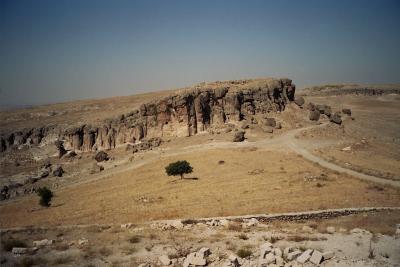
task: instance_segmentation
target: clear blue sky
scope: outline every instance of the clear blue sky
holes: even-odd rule
[[[37,104],[120,95],[179,87],[203,81],[234,79],[270,76],[277,77],[287,76],[300,86],[340,82],[387,83],[400,82],[400,1],[339,1],[298,1],[223,1],[187,0],[183,1],[65,0],[0,0],[0,105]]]

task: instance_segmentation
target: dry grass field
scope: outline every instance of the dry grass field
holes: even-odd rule
[[[370,184],[348,176],[325,170],[292,153],[244,148],[200,151],[183,156],[162,157],[157,161],[135,169],[76,186],[62,188],[56,191],[52,208],[38,208],[36,195],[24,197],[0,207],[0,223],[2,228],[33,225],[41,226],[71,224],[142,222],[158,219],[187,218],[299,211],[347,207],[378,206],[400,206],[400,190],[398,189]],[[192,165],[195,171],[183,180],[166,176],[164,168],[167,164],[180,159],[187,159]]]

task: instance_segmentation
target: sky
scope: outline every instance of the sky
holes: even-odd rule
[[[245,1],[225,0],[181,0],[152,0],[134,1],[116,0],[0,0],[0,106],[36,105],[82,99],[126,95],[189,86],[197,82],[262,77],[289,77],[300,87],[325,83],[400,83],[400,1],[378,0],[374,1],[318,0]]]

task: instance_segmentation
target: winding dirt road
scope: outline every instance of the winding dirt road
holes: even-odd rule
[[[277,137],[251,142],[212,142],[204,144],[192,145],[177,149],[164,148],[146,152],[153,155],[146,159],[140,159],[119,168],[112,170],[112,174],[116,174],[136,169],[146,164],[168,157],[182,155],[190,153],[212,149],[226,149],[233,148],[256,147],[260,149],[276,150],[278,149],[287,148],[312,162],[316,163],[325,168],[342,173],[348,174],[359,179],[372,182],[396,187],[400,187],[400,181],[390,180],[375,176],[373,176],[358,172],[353,170],[347,169],[316,156],[307,150],[295,136],[300,133],[314,128],[327,126],[325,124],[320,124],[291,130]],[[106,172],[86,180],[71,184],[69,186],[90,182],[109,176],[111,172]]]

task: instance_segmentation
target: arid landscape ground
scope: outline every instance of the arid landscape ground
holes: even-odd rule
[[[400,266],[400,85],[384,85],[368,86],[354,85],[336,86],[328,85],[294,91],[294,86],[285,79],[280,81],[282,96],[275,97],[276,81],[260,79],[204,84],[190,88],[117,98],[81,101],[0,112],[4,146],[0,154],[2,199],[0,203],[1,253],[1,266],[267,266]],[[194,170],[183,178],[167,176],[165,166],[179,160],[188,160]],[[41,207],[36,190],[45,185],[55,193],[50,207]],[[272,100],[253,95],[254,99],[246,100],[249,90],[260,90],[263,83],[274,92]],[[109,147],[105,150],[99,123],[114,117],[107,129]],[[211,106],[211,113],[206,112],[203,90],[211,90],[217,99]],[[140,130],[125,127],[132,121],[138,123],[135,113],[146,122]],[[54,146],[55,139],[62,139],[68,152],[60,157],[59,147]],[[143,150],[136,147],[159,137],[160,144],[147,146]],[[96,154],[104,149],[109,159],[95,161]],[[58,165],[65,171],[61,177],[52,174]],[[238,132],[243,132],[245,139],[233,143]],[[40,140],[36,142],[35,130],[25,130],[40,127]],[[222,123],[217,116],[220,103],[223,108]],[[149,110],[153,104],[157,111],[155,116]],[[22,144],[16,136],[23,136]],[[317,112],[318,119],[310,117]],[[41,244],[33,242],[48,239]],[[128,141],[124,137],[135,135]],[[11,134],[13,142],[8,144]]]

